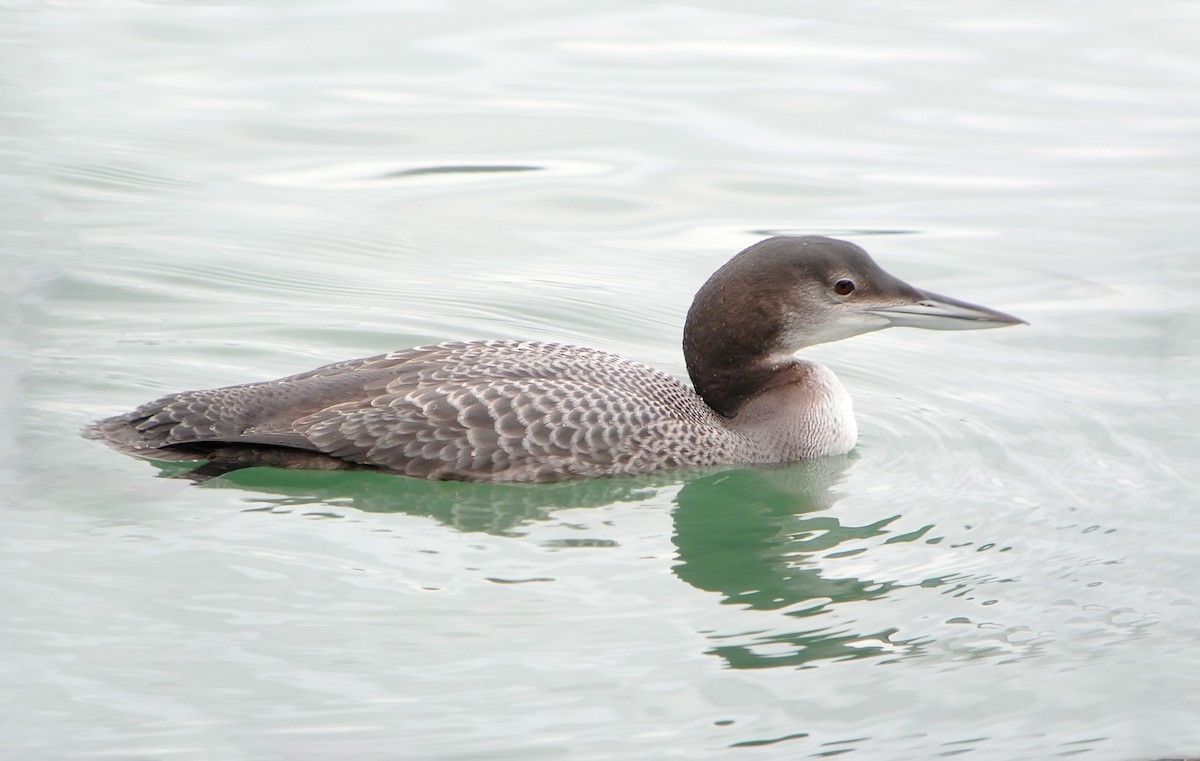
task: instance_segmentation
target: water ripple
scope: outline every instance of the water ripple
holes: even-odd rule
[[[464,160],[436,163],[393,161],[355,162],[337,163],[306,169],[248,174],[243,178],[250,182],[273,186],[350,189],[390,184],[417,185],[451,185],[485,183],[516,174],[535,172],[542,176],[555,178],[597,176],[612,171],[611,166],[597,162],[570,160],[540,160],[536,162],[508,163]]]

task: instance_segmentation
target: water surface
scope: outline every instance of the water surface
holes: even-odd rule
[[[0,746],[13,758],[720,758],[1147,758],[1200,753],[1197,465],[1200,143],[1200,18],[1190,4],[981,3],[967,6],[783,3],[608,4],[362,3],[139,6],[9,12],[0,26],[9,55],[0,63],[8,390],[3,504]],[[967,334],[891,330],[809,351],[836,371],[856,399],[862,437],[854,455],[816,463],[538,486],[432,484],[373,474],[245,471],[200,486],[77,437],[80,426],[165,392],[277,377],[330,361],[447,339],[524,338],[567,341],[617,351],[683,376],[678,333],[693,291],[735,250],[780,231],[839,235],[866,246],[889,271],[927,288],[1016,313],[1031,326]]]

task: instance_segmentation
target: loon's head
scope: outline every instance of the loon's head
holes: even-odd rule
[[[819,236],[781,236],[758,242],[733,257],[701,287],[688,314],[684,335],[684,354],[694,385],[710,404],[726,415],[753,392],[755,369],[766,370],[806,346],[839,340],[893,326],[917,327],[942,330],[982,329],[1021,324],[1025,321],[998,311],[918,289],[881,269],[863,249],[853,243]]]
[[[773,352],[791,353],[813,344],[835,341],[888,327],[900,326],[947,330],[979,329],[1021,324],[1025,321],[998,311],[918,289],[884,271],[861,247],[849,242],[818,236],[777,237],[764,240],[742,251],[717,271],[699,291],[689,315],[689,323],[710,321],[719,316],[728,326],[736,325],[742,335],[770,332]],[[752,321],[759,329],[749,328]]]

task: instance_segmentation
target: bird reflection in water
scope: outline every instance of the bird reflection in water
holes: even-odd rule
[[[432,518],[459,531],[515,537],[525,535],[533,522],[552,520],[556,511],[644,501],[675,489],[672,540],[676,548],[675,576],[693,587],[719,595],[722,603],[760,611],[775,611],[805,623],[794,631],[781,633],[778,617],[749,633],[708,633],[714,643],[710,651],[734,668],[797,667],[814,661],[891,655],[919,648],[920,643],[894,641],[895,628],[855,632],[842,616],[835,626],[822,618],[838,605],[881,599],[902,584],[830,575],[828,560],[864,552],[863,542],[888,533],[898,514],[859,526],[845,524],[831,509],[842,496],[835,487],[855,458],[854,454],[766,468],[731,468],[698,472],[679,471],[633,477],[560,482],[552,484],[500,484],[423,481],[367,472],[288,471],[260,468],[244,470],[204,482],[207,487],[247,489],[261,506],[250,510],[336,515],[343,507],[373,513],[401,513]],[[558,545],[600,546],[617,542],[596,537]],[[188,478],[185,467],[162,465],[164,476]],[[918,539],[918,535],[891,536],[888,542]],[[839,554],[836,547],[850,542],[855,547]],[[923,581],[924,585],[938,585],[939,579]]]
[[[891,640],[896,628],[861,632],[821,625],[820,617],[836,605],[882,598],[899,585],[849,577],[831,577],[815,561],[816,557],[838,558],[835,548],[850,541],[860,548],[863,541],[889,533],[887,527],[901,517],[897,514],[862,526],[846,525],[829,510],[842,496],[834,488],[853,458],[842,455],[775,468],[733,470],[684,484],[677,497],[674,541],[679,551],[675,574],[693,587],[719,593],[723,602],[753,610],[776,611],[794,609],[785,614],[811,623],[796,632],[779,633],[777,620],[770,633],[715,636],[719,643],[711,650],[735,669],[799,666],[813,661],[891,655],[906,644]],[[854,549],[840,556],[866,551]]]

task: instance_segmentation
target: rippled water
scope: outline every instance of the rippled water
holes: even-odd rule
[[[8,420],[20,421],[4,446],[0,755],[15,758],[803,758],[926,759],[938,757],[1140,759],[1200,753],[1200,611],[1196,610],[1200,220],[1200,15],[1193,4],[978,3],[713,3],[680,5],[349,2],[206,7],[143,5],[15,11],[3,16],[0,114]],[[856,399],[862,438],[853,456],[818,463],[540,486],[433,484],[374,474],[243,471],[200,486],[77,437],[81,425],[168,391],[269,378],[339,359],[445,339],[514,337],[568,341],[613,350],[683,375],[678,333],[693,290],[734,251],[774,231],[837,234],[866,246],[887,269],[923,287],[1022,315],[1030,327],[965,334],[891,330],[808,352],[835,369]]]

